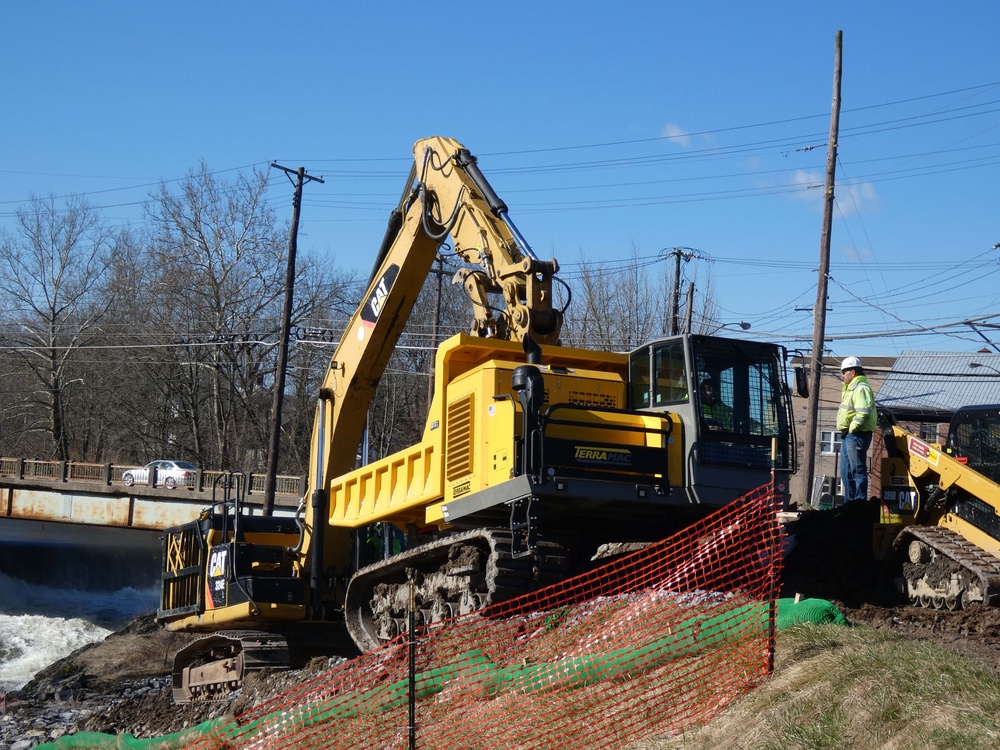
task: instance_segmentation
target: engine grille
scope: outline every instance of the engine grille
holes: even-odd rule
[[[446,480],[451,481],[472,473],[473,467],[474,401],[474,394],[470,394],[448,405],[447,414],[446,464]]]

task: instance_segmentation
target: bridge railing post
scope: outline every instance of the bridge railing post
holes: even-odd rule
[[[25,476],[25,458],[18,458],[17,461],[16,474],[17,478],[23,480]]]
[[[62,482],[66,482],[68,479],[68,473],[69,465],[67,461],[63,460],[58,462],[58,481]]]
[[[105,486],[110,486],[112,483],[112,465],[110,462],[104,464],[103,469],[103,474],[102,481]]]

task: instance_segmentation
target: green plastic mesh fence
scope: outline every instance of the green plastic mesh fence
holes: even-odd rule
[[[473,750],[524,748],[622,749],[641,740],[677,733],[706,722],[736,698],[758,685],[772,670],[781,540],[772,494],[766,486],[747,495],[677,535],[564,582],[438,625],[410,639],[407,634],[379,649],[341,665],[236,718],[202,725],[197,732],[128,745],[132,747],[241,748],[347,748]]]

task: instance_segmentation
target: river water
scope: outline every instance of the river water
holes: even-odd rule
[[[137,615],[155,610],[158,602],[157,588],[125,588],[109,591],[57,588],[26,581],[0,572],[0,692],[21,688],[36,672],[80,647],[102,639]]]

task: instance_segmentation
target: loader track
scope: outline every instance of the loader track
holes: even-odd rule
[[[566,577],[567,553],[559,544],[541,541],[532,556],[514,558],[512,554],[512,534],[506,529],[482,529],[456,533],[425,544],[359,570],[351,579],[345,599],[345,618],[348,631],[361,651],[371,650],[407,631],[411,574],[414,581],[415,616],[417,627],[434,625],[559,581]]]
[[[902,569],[907,596],[913,604],[940,609],[957,609],[977,603],[992,607],[1000,606],[1000,560],[964,539],[961,535],[946,528],[910,526],[902,530],[893,544],[894,548],[905,555]]]
[[[290,666],[288,644],[284,637],[276,634],[256,631],[223,631],[194,640],[176,653],[172,673],[172,691],[175,702],[181,704],[197,701],[225,699],[241,686],[247,673],[264,669],[284,669]]]

